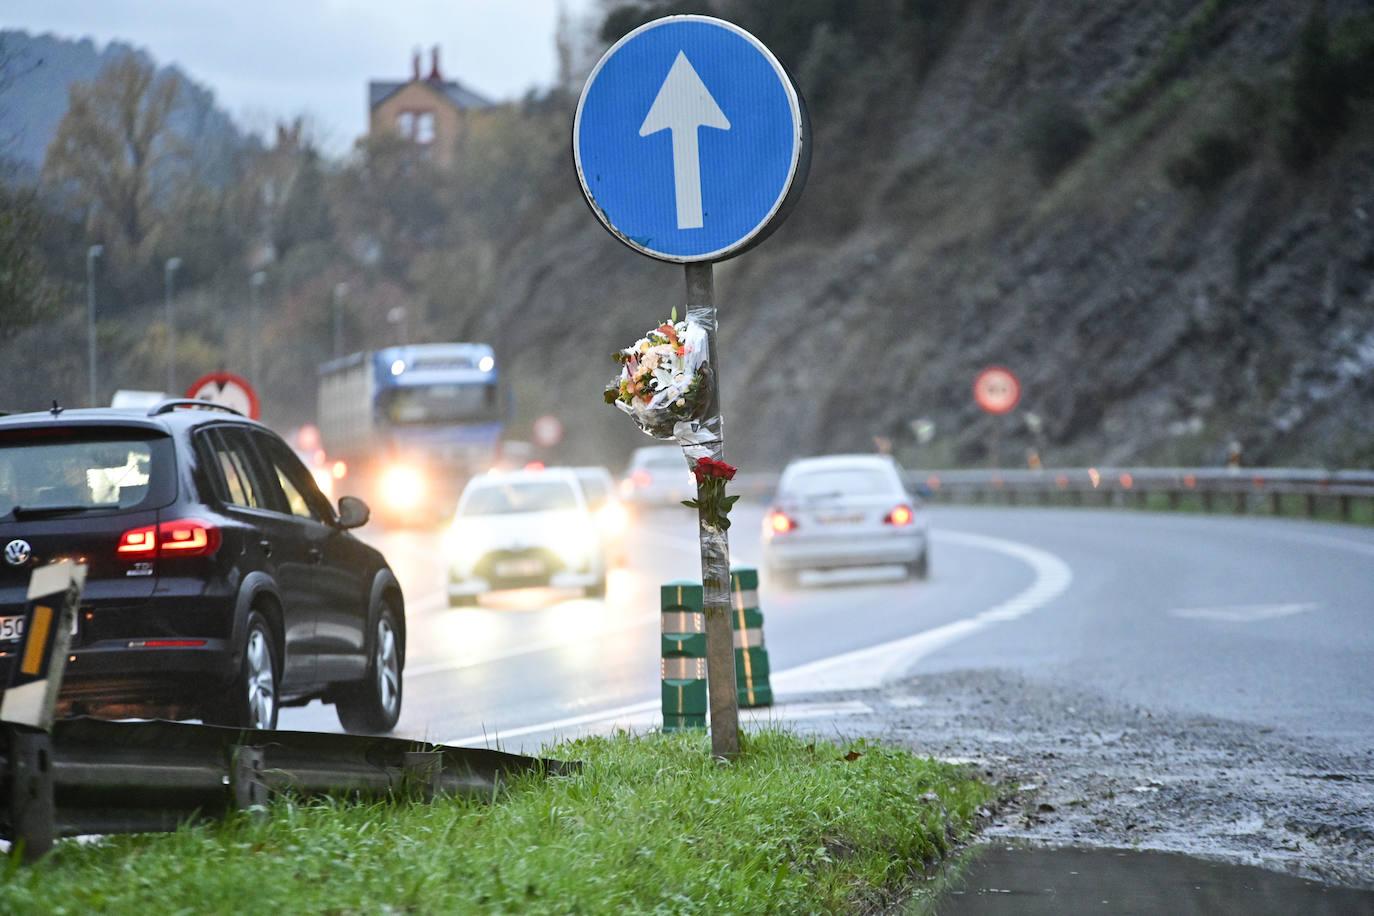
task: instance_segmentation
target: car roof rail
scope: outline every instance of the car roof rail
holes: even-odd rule
[[[182,398],[163,400],[148,410],[147,416],[152,417],[168,413],[179,408],[197,408],[219,410],[238,416],[244,416],[241,412],[229,406],[205,400],[197,399]]]

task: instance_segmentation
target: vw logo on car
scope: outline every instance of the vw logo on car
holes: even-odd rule
[[[18,567],[27,564],[32,555],[32,547],[27,541],[20,539],[14,539],[7,544],[4,550],[4,558],[9,565]]]

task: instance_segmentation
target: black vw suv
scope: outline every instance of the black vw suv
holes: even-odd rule
[[[238,727],[274,728],[280,708],[320,698],[333,704],[347,731],[390,732],[401,711],[406,619],[401,588],[382,555],[347,531],[367,523],[368,509],[359,499],[343,497],[336,512],[292,450],[272,431],[231,411],[195,401],[166,401],[142,414],[102,408],[0,416],[0,675],[7,684],[20,634],[27,582],[34,567],[61,558],[80,558],[89,567],[58,711],[117,717],[197,718]]]

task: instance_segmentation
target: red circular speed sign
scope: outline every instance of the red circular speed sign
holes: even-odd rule
[[[247,380],[235,374],[227,372],[214,372],[203,376],[195,381],[187,390],[186,397],[191,399],[202,400],[229,407],[254,420],[260,419],[260,405],[257,395]]]
[[[973,389],[975,400],[980,408],[989,413],[996,414],[1005,414],[1014,409],[1020,400],[1021,392],[1019,380],[1012,372],[1004,368],[995,366],[984,369],[974,380]]]

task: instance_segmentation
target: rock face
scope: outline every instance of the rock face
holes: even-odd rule
[[[902,457],[919,464],[985,462],[994,420],[975,409],[969,389],[976,370],[994,362],[1016,370],[1023,384],[1022,412],[1001,422],[1001,462],[1016,465],[1027,447],[1040,446],[1047,462],[1217,462],[1237,440],[1247,463],[1367,464],[1374,459],[1374,114],[1367,99],[1353,98],[1345,127],[1309,165],[1293,167],[1278,152],[1307,5],[1285,0],[1062,3],[1055,0],[983,0],[965,5],[936,48],[917,58],[901,47],[847,45],[857,56],[825,75],[810,59],[791,63],[814,104],[816,141],[811,182],[790,222],[759,249],[717,267],[729,454],[745,463],[776,466],[798,453],[872,449],[875,435],[893,440]],[[493,302],[464,331],[493,339],[518,375],[539,376],[560,389],[559,406],[590,428],[585,455],[605,460],[605,438],[640,445],[596,396],[611,363],[571,357],[623,346],[682,301],[681,272],[618,247],[584,208],[569,169],[565,188],[550,193],[546,220],[496,259]],[[1030,124],[1047,105],[1088,128],[1086,140],[1040,171]],[[1334,36],[1366,8],[1333,0],[1325,5]],[[921,416],[935,420],[935,442],[917,447],[909,424]],[[1024,423],[1024,410],[1044,419],[1038,441]]]

